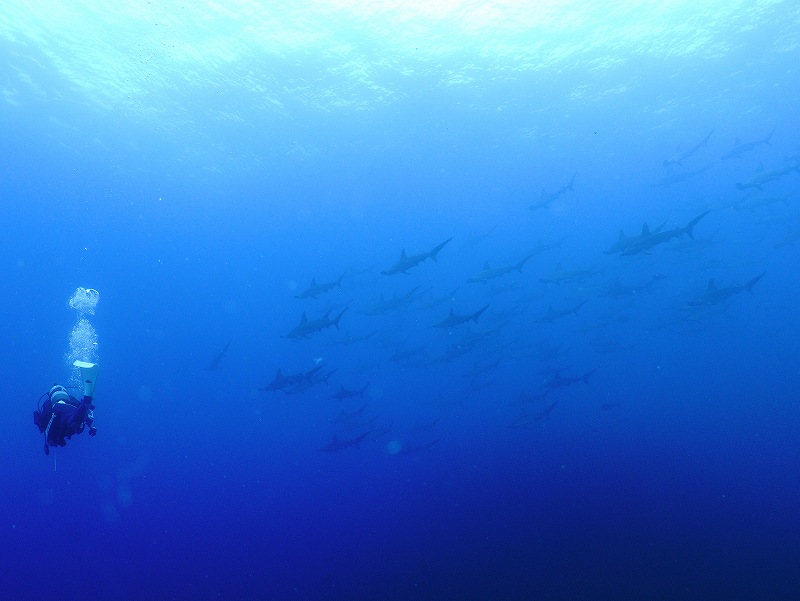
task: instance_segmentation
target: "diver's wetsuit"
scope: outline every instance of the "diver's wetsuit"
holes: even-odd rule
[[[40,411],[34,411],[34,422],[42,433],[45,433],[45,440],[44,451],[49,454],[49,446],[65,446],[67,440],[73,435],[82,433],[87,425],[91,436],[96,435],[96,429],[91,425],[93,420],[91,412],[94,408],[91,397],[85,397],[80,401],[70,395],[66,401],[56,403],[55,409],[49,397],[44,403]]]

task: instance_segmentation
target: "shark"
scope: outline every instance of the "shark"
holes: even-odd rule
[[[546,193],[545,189],[543,188],[539,199],[529,206],[530,210],[536,210],[542,208],[547,208],[549,204],[560,197],[568,191],[574,191],[573,185],[577,174],[577,170],[567,185],[561,187],[550,193]]]
[[[544,420],[549,418],[559,401],[555,401],[543,410],[530,414],[523,412],[520,417],[515,420],[508,426],[509,428],[524,427],[530,426],[534,422]]]
[[[610,247],[605,251],[603,251],[604,254],[609,255],[620,253],[626,250],[640,239],[640,235],[628,236],[624,233],[624,230],[620,229],[619,236],[617,242]],[[666,225],[668,221],[667,219],[661,224],[649,231],[653,233],[659,233]]]
[[[492,363],[488,363],[483,365],[479,365],[477,361],[473,362],[473,366],[467,373],[463,374],[463,377],[468,378],[475,378],[483,374],[497,369],[502,358],[502,356]]]
[[[551,304],[549,307],[547,313],[543,316],[537,319],[535,323],[551,323],[556,320],[571,315],[577,315],[578,310],[588,301],[585,300],[578,303],[574,307],[563,309],[554,309]]]
[[[395,293],[391,298],[387,299],[381,294],[379,300],[375,301],[369,306],[359,311],[361,314],[373,316],[382,315],[401,308],[410,304],[417,299],[416,293],[420,286],[416,286],[401,296]]]
[[[445,303],[453,302],[454,299],[459,287],[457,287],[448,294],[440,296],[435,296],[431,293],[430,298],[426,297],[423,301],[417,304],[416,309],[421,310],[428,310],[436,308]],[[430,289],[424,293],[426,295],[430,293]]]
[[[559,371],[557,370],[551,379],[545,382],[545,388],[552,390],[559,388],[566,387],[581,382],[588,385],[588,379],[599,368],[595,368],[579,376],[569,377],[562,377]]]
[[[419,347],[406,350],[398,350],[388,359],[391,361],[397,363],[402,363],[407,361],[413,357],[420,355],[424,353],[428,345],[427,341]]]
[[[275,378],[268,384],[258,390],[262,391],[274,392],[299,383],[306,380],[312,381],[317,372],[322,369],[323,365],[319,364],[308,371],[292,375],[284,375],[281,368],[278,368]]]
[[[357,446],[371,434],[371,431],[367,431],[362,434],[351,439],[340,439],[334,434],[331,441],[318,450],[322,452],[327,452],[329,453],[341,451],[354,446]]]
[[[340,390],[333,394],[328,397],[342,401],[341,400],[357,397],[363,398],[364,393],[369,385],[368,381],[362,388],[358,389],[347,389],[342,385],[340,386]]]
[[[428,259],[430,259],[436,262],[438,253],[453,239],[451,237],[433,248],[431,251],[409,256],[406,253],[405,249],[401,250],[400,258],[397,263],[388,269],[381,272],[384,275],[394,275],[400,273],[407,274],[408,270],[419,265]]]
[[[800,172],[800,161],[775,169],[767,171],[763,170],[763,165],[760,165],[757,173],[745,182],[737,183],[735,187],[739,190],[745,190],[749,188],[755,188],[761,191],[763,185],[767,183],[778,179],[794,171]]]
[[[359,408],[355,410],[351,411],[347,411],[342,409],[337,417],[330,420],[330,424],[348,424],[353,420],[361,416],[368,404],[366,403]]]
[[[480,316],[490,305],[486,305],[477,311],[471,314],[462,315],[460,314],[455,314],[452,308],[451,308],[448,316],[432,327],[445,328],[453,327],[472,321],[477,323],[477,320]]]
[[[322,383],[327,384],[329,379],[338,369],[332,369],[326,373],[318,376],[315,369],[308,377],[304,377],[296,381],[289,387],[284,389],[285,393],[289,395],[299,394],[309,389],[318,384]]]
[[[749,210],[754,212],[760,209],[778,204],[787,206],[790,200],[788,196],[767,195],[761,194],[755,191],[752,191],[745,195],[742,199],[732,202],[729,206],[737,210]]]
[[[326,292],[335,288],[339,288],[341,291],[341,282],[345,274],[343,273],[337,280],[325,283],[318,284],[313,276],[311,283],[307,289],[298,295],[295,295],[295,298],[300,299],[312,298],[316,299],[318,295]]]
[[[215,354],[208,366],[204,369],[207,371],[214,371],[218,369],[222,361],[226,355],[231,343],[230,340],[219,353]]]
[[[500,267],[491,268],[488,261],[485,262],[482,271],[471,277],[466,280],[467,283],[481,283],[485,284],[490,280],[504,275],[516,270],[521,274],[524,264],[533,257],[535,253],[531,253],[519,261],[517,263]]]
[[[549,275],[538,279],[540,283],[554,283],[559,284],[565,282],[575,282],[587,279],[598,273],[592,268],[563,269],[560,264],[558,264],[556,270]]]
[[[474,233],[470,234],[468,238],[461,246],[462,249],[470,248],[482,242],[490,237],[494,232],[498,226],[498,224],[495,224],[489,228],[489,229],[479,233]]]
[[[616,278],[614,282],[603,289],[598,296],[611,297],[634,296],[647,291],[658,281],[667,278],[662,274],[654,274],[650,279],[643,283],[637,284],[630,284],[626,285],[622,284],[619,278]]]
[[[652,187],[668,187],[674,184],[692,179],[702,175],[713,166],[713,162],[703,167],[696,170],[678,171],[669,172],[656,183],[651,184]]]
[[[754,286],[764,276],[766,272],[762,273],[743,284],[719,288],[716,284],[714,279],[710,279],[707,291],[699,297],[687,303],[690,307],[698,307],[715,305],[725,301],[734,295],[746,291],[751,293]]]
[[[311,320],[308,319],[305,312],[302,314],[300,323],[283,337],[288,338],[308,338],[309,335],[323,330],[331,326],[335,326],[338,332],[339,326],[339,322],[344,313],[349,309],[346,306],[334,319],[329,318],[331,311],[327,311],[322,318]]]
[[[669,230],[657,232],[651,232],[645,222],[640,237],[626,248],[621,254],[625,256],[629,256],[641,253],[646,253],[654,247],[686,234],[693,239],[693,230],[697,223],[711,211],[707,210],[700,214],[683,227],[677,227]]]
[[[765,138],[744,143],[741,143],[737,137],[734,148],[727,153],[721,156],[721,160],[727,160],[733,158],[740,158],[742,154],[746,153],[761,145],[769,145],[771,137],[775,130],[773,129]]]
[[[666,169],[672,165],[677,165],[682,166],[682,162],[686,159],[694,155],[697,151],[706,146],[711,136],[715,131],[713,128],[700,142],[683,151],[679,152],[672,157],[663,161],[663,165]]]

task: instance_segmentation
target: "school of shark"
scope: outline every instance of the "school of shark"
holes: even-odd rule
[[[636,350],[644,331],[693,327],[708,320],[723,319],[737,303],[758,303],[758,290],[769,277],[765,260],[754,259],[747,267],[727,265],[716,249],[725,242],[734,244],[741,231],[725,228],[732,215],[755,215],[764,222],[786,222],[786,234],[769,241],[770,253],[790,253],[800,239],[800,228],[792,225],[795,197],[773,193],[776,183],[800,176],[800,153],[777,161],[767,153],[761,161],[758,153],[769,149],[775,130],[750,141],[731,140],[725,151],[712,157],[710,143],[718,134],[713,128],[659,162],[664,176],[648,185],[691,197],[690,187],[711,171],[740,164],[741,175],[711,200],[697,193],[698,201],[638,216],[640,228],[633,232],[630,223],[606,232],[607,245],[585,254],[585,261],[564,263],[559,255],[567,237],[521,243],[516,253],[492,253],[492,241],[498,237],[498,223],[489,223],[480,231],[463,232],[447,231],[415,248],[398,244],[394,256],[371,256],[372,265],[356,267],[341,265],[326,279],[315,273],[297,277],[310,283],[286,300],[297,307],[297,322],[286,325],[282,344],[301,344],[318,360],[306,365],[270,365],[257,389],[262,403],[295,402],[302,398],[319,401],[331,431],[315,450],[325,453],[350,453],[374,443],[392,454],[418,456],[446,445],[447,423],[474,398],[491,399],[509,429],[535,429],[557,417],[574,397],[601,386],[603,374]],[[383,399],[388,380],[407,380],[435,368],[441,386],[404,425]],[[563,183],[540,188],[519,203],[520,217],[527,211],[539,216],[565,203],[581,202],[580,171],[566,168]],[[454,262],[463,270],[463,255],[481,252],[484,259],[459,275],[456,288],[437,291],[437,276],[452,273]],[[603,412],[623,411],[626,401],[595,391],[593,408]],[[228,341],[204,369],[222,370],[232,342]],[[338,348],[358,348],[359,363],[337,362]],[[742,157],[757,161],[758,169],[748,172]],[[640,307],[649,309],[645,321]]]

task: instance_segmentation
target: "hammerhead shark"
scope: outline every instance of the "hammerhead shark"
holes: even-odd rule
[[[379,300],[375,301],[369,306],[361,310],[360,313],[372,316],[382,315],[401,308],[412,303],[418,298],[417,291],[420,287],[419,285],[413,288],[403,295],[394,294],[391,298],[387,299],[381,294]]]
[[[652,187],[669,187],[674,184],[682,182],[701,176],[713,166],[713,162],[695,170],[675,171],[670,171],[656,183],[651,184]]]
[[[313,381],[315,375],[323,366],[321,363],[308,371],[292,375],[284,375],[280,367],[278,368],[275,378],[268,384],[258,390],[262,391],[273,392],[286,388],[291,385],[295,385],[306,380]]]
[[[577,174],[577,170],[568,184],[559,188],[551,193],[547,193],[543,188],[539,199],[528,207],[532,210],[548,207],[550,203],[558,198],[568,191],[574,191],[573,185]]]
[[[619,233],[619,237],[616,243],[611,246],[611,247],[602,253],[608,255],[620,253],[626,250],[640,239],[640,236],[636,235],[631,236],[627,236],[621,228]],[[668,220],[666,220],[660,225],[650,230],[653,233],[658,233],[665,227]]]
[[[337,452],[354,446],[358,446],[365,438],[371,434],[371,430],[351,439],[340,439],[335,435],[333,436],[331,441],[318,450],[322,452]]]
[[[794,171],[800,172],[800,161],[796,162],[783,167],[767,171],[763,170],[763,165],[760,165],[757,173],[745,182],[735,184],[738,190],[745,190],[749,188],[756,188],[762,191],[762,185],[780,178]]]
[[[654,247],[667,242],[674,238],[677,238],[685,234],[694,239],[693,229],[701,219],[711,212],[707,210],[702,213],[693,219],[685,227],[677,227],[669,230],[657,232],[651,232],[646,224],[644,224],[640,237],[627,247],[621,254],[627,256],[642,253],[646,253]]]
[[[491,279],[499,277],[515,270],[522,274],[522,268],[527,261],[534,256],[535,253],[531,253],[515,264],[508,265],[503,267],[499,267],[491,268],[488,261],[486,261],[481,272],[467,279],[467,283],[481,283],[485,284]]]
[[[302,314],[300,323],[283,337],[287,338],[307,338],[309,334],[315,333],[334,325],[338,331],[339,327],[339,321],[348,308],[346,307],[333,319],[329,318],[331,311],[327,311],[322,318],[313,320],[308,320],[305,312]]]
[[[408,270],[419,265],[426,260],[430,259],[436,262],[438,253],[453,239],[451,237],[435,247],[430,251],[407,257],[405,249],[402,249],[400,258],[396,264],[388,269],[381,272],[384,275],[392,275],[400,273],[407,274]]]
[[[663,161],[663,166],[667,168],[674,164],[682,165],[682,161],[694,155],[700,148],[705,147],[714,131],[713,128],[700,142],[692,146],[686,150],[678,153],[672,157]]]
[[[582,375],[571,377],[562,377],[558,371],[557,371],[551,379],[545,382],[545,387],[551,390],[572,385],[581,382],[588,385],[588,378],[599,368],[595,368]]]
[[[306,290],[298,295],[294,297],[300,299],[312,298],[316,299],[318,295],[338,287],[341,291],[341,282],[345,274],[342,274],[337,280],[320,284],[319,285],[313,277],[310,285]]]
[[[753,288],[758,281],[764,276],[766,272],[762,273],[743,284],[720,288],[717,287],[714,279],[710,279],[707,291],[702,295],[696,299],[687,303],[691,307],[703,306],[708,306],[718,304],[726,300],[732,296],[746,290],[751,293]]]
[[[556,400],[543,410],[530,414],[523,412],[519,418],[518,418],[508,426],[509,428],[516,427],[527,427],[536,421],[540,421],[549,418],[552,412],[558,403]]]
[[[342,385],[340,386],[340,390],[330,396],[330,398],[341,400],[357,397],[363,397],[364,393],[368,386],[369,382],[359,389],[347,389]]]
[[[214,371],[218,369],[222,361],[226,355],[231,343],[230,340],[224,347],[221,352],[215,354],[210,363],[205,369],[207,371]]]
[[[361,416],[368,404],[364,404],[359,408],[355,410],[351,411],[347,411],[342,409],[337,417],[330,420],[330,424],[349,424],[353,420]]]
[[[748,152],[761,145],[769,145],[771,137],[775,131],[774,129],[763,139],[756,140],[749,142],[741,143],[737,137],[736,143],[733,149],[727,153],[721,156],[721,160],[725,160],[733,158],[740,158],[742,154]]]
[[[479,317],[490,305],[486,305],[474,313],[465,315],[455,314],[452,308],[450,310],[449,315],[439,323],[434,325],[434,327],[445,328],[453,327],[473,320],[476,324]]]
[[[569,308],[563,309],[554,309],[552,305],[550,305],[546,314],[535,321],[538,323],[551,323],[556,320],[571,315],[577,315],[579,309],[588,301],[584,300]]]

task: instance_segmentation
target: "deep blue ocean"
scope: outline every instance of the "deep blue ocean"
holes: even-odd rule
[[[800,3],[787,1],[613,2],[481,0],[180,1],[122,2],[30,0],[0,6],[0,246],[3,426],[0,441],[0,598],[10,600],[621,600],[736,601],[800,599]],[[31,413],[53,384],[74,382],[73,358],[98,362],[93,438],[84,432],[47,454]],[[81,286],[100,292],[95,314],[78,312],[67,303]],[[74,336],[82,322],[98,336],[89,356],[74,355]]]

